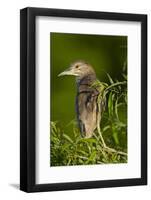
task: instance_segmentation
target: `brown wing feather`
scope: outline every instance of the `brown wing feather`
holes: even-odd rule
[[[81,131],[85,136],[86,137],[91,137],[93,133],[96,128],[97,124],[97,116],[98,112],[97,103],[97,98],[98,92],[95,91],[97,90],[92,89],[88,91],[83,91],[81,92],[77,95],[76,106],[77,113],[79,125]]]

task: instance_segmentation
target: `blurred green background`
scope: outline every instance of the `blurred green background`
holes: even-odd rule
[[[75,77],[72,76],[58,77],[58,74],[68,68],[70,64],[74,61],[81,59],[86,61],[92,65],[96,71],[97,77],[100,81],[105,82],[109,81],[106,74],[107,73],[115,80],[121,80],[122,78],[121,74],[126,71],[127,51],[127,36],[118,36],[96,35],[75,34],[59,33],[50,33],[50,56],[51,78],[51,111],[50,109],[51,117],[50,121],[58,121],[61,127],[67,127],[70,122],[76,118],[75,107],[76,86],[75,81]]]

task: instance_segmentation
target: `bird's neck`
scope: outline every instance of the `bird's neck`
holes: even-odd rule
[[[76,80],[77,86],[78,88],[83,85],[90,87],[92,84],[96,79],[96,75],[94,74],[89,74],[85,76],[84,76],[80,78],[81,77],[77,77]]]

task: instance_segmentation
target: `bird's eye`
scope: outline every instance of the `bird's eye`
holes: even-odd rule
[[[79,66],[80,65],[76,65],[75,68],[78,68]]]

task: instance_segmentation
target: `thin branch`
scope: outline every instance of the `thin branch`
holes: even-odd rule
[[[113,152],[118,154],[127,156],[127,153],[120,151],[118,151],[114,149],[107,146],[104,140],[101,132],[100,125],[99,115],[98,113],[97,120],[97,128],[99,135],[101,139],[101,143],[102,145],[100,146],[103,146],[103,149],[108,152]],[[99,113],[98,111],[99,114],[100,112],[100,102],[98,98],[98,102],[97,100],[98,104]]]
[[[127,156],[127,153],[126,152],[118,151],[112,148],[106,146],[104,149],[105,151],[110,152],[116,153],[122,155]]]

